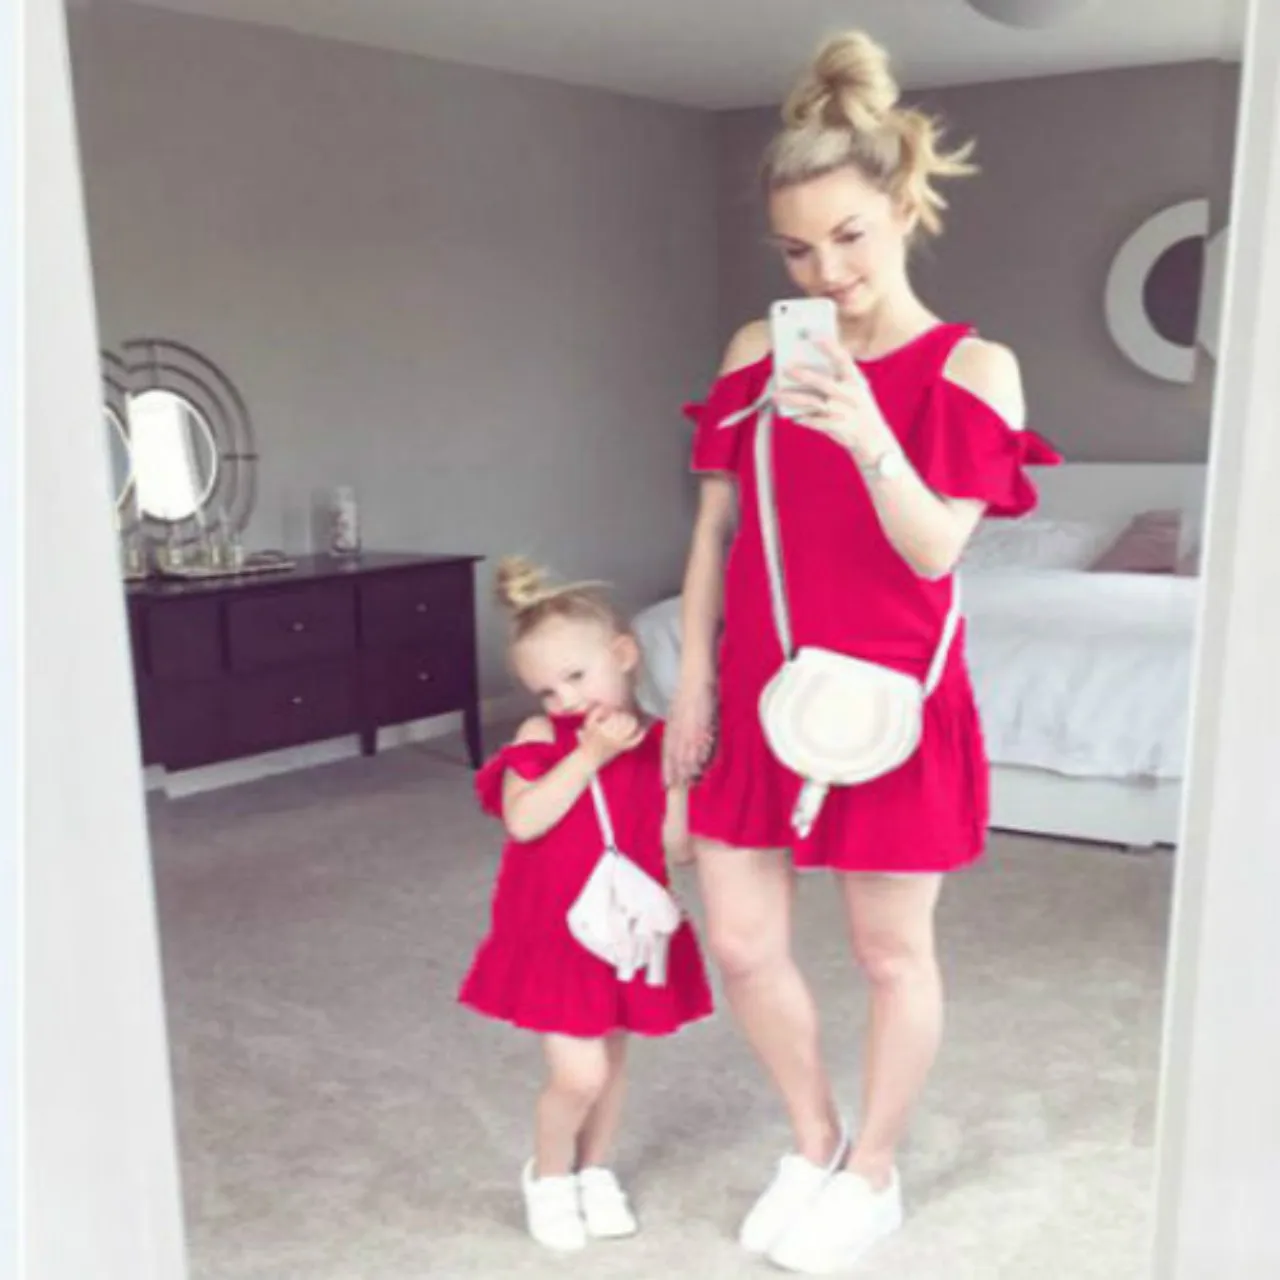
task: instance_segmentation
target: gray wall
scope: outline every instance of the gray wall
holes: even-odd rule
[[[119,4],[73,13],[72,45],[100,327],[105,343],[147,330],[189,341],[223,364],[247,395],[259,434],[262,488],[250,542],[306,550],[313,492],[339,482],[357,485],[369,546],[485,553],[525,549],[568,573],[611,577],[632,606],[668,593],[677,584],[691,505],[680,401],[704,388],[726,334],[787,286],[763,243],[753,173],[773,112],[703,113],[264,29]],[[937,308],[1016,345],[1024,361],[1035,421],[1076,459],[1199,461],[1208,437],[1211,362],[1195,388],[1163,385],[1130,366],[1111,345],[1101,318],[1102,287],[1111,255],[1139,219],[1174,199],[1207,192],[1226,207],[1236,68],[1208,63],[954,89],[928,96],[961,136],[977,137],[984,175],[955,189],[949,233],[919,261],[921,286]],[[499,629],[483,608],[486,687],[505,687]]]
[[[690,510],[680,401],[700,387],[716,357],[714,118],[701,113],[267,30],[122,5],[73,14],[74,71],[101,334],[107,343],[147,330],[186,340],[223,364],[248,399],[260,440],[262,488],[251,544],[305,546],[313,490],[345,481],[357,486],[369,546],[498,554],[527,549],[569,574],[610,577],[629,603],[652,600],[677,584]],[[497,622],[484,606],[486,684],[505,687]]]
[[[1161,382],[1132,367],[1114,346],[1104,324],[1102,300],[1108,266],[1123,240],[1146,216],[1179,199],[1209,195],[1215,207],[1215,227],[1225,220],[1229,191],[1238,67],[1209,62],[984,85],[929,92],[923,103],[949,121],[954,139],[976,138],[982,175],[951,187],[952,206],[945,238],[922,251],[916,278],[928,301],[945,317],[970,320],[989,336],[1015,345],[1023,361],[1033,420],[1076,461],[1200,462],[1206,456],[1214,363],[1202,356],[1198,380],[1191,388]],[[754,168],[777,118],[772,110],[727,113],[720,118],[721,336],[756,314],[787,285],[780,265],[765,245]]]

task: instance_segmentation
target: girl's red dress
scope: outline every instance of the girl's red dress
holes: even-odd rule
[[[760,694],[781,663],[759,526],[752,446],[756,416],[722,427],[723,420],[757,401],[772,373],[770,356],[717,379],[705,403],[685,407],[696,426],[692,463],[696,473],[726,473],[737,482],[741,521],[726,566],[723,635],[719,655],[719,727],[716,755],[690,797],[690,827],[696,835],[740,848],[791,848],[797,867],[888,873],[945,872],[977,859],[984,847],[989,813],[989,767],[964,654],[964,627],[960,627],[943,680],[925,705],[922,746],[903,767],[870,783],[832,790],[809,838],[797,843],[789,824],[800,780],[776,761],[763,738],[757,711]],[[881,528],[865,481],[848,450],[821,432],[779,417],[774,432],[775,492],[795,644],[825,647],[925,677],[950,603],[954,580],[925,581],[904,562]],[[943,375],[955,345],[973,331],[966,325],[940,324],[887,356],[860,362],[884,417],[926,485],[942,496],[982,500],[989,516],[1019,516],[1035,508],[1036,491],[1023,470],[1028,465],[1055,465],[1061,456],[1032,431],[1014,429],[980,399]]]
[[[490,928],[463,983],[458,999],[477,1012],[535,1032],[594,1038],[622,1031],[651,1036],[667,1035],[712,1012],[712,997],[696,939],[687,920],[671,940],[666,985],[650,987],[643,972],[625,983],[610,966],[583,948],[569,933],[566,915],[602,853],[603,841],[589,792],[584,794],[562,820],[541,838],[522,844],[509,839],[504,849],[492,905]],[[665,886],[668,881],[662,834],[666,800],[661,771],[662,724],[654,723],[639,746],[616,757],[599,773],[620,849]],[[555,742],[509,744],[488,761],[476,778],[477,796],[485,812],[500,818],[504,778],[509,769],[528,780],[542,777],[575,749],[582,717],[555,717]]]

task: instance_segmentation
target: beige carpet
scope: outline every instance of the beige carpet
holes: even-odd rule
[[[469,774],[449,747],[406,750],[154,807],[153,824],[194,1280],[466,1280],[471,1277],[728,1278],[771,1273],[737,1253],[732,1231],[786,1141],[778,1108],[724,1013],[671,1042],[637,1047],[630,1118],[619,1162],[645,1222],[641,1236],[565,1262],[544,1257],[521,1235],[516,1185],[540,1071],[535,1041],[458,1010],[453,991],[481,927],[500,833],[473,809]],[[859,1274],[922,1280],[1134,1280],[1145,1272],[1153,1112],[1170,858],[996,837],[988,861],[948,887],[941,922],[951,997],[949,1040],[903,1161],[910,1221]],[[855,1100],[862,1003],[826,878],[804,881],[800,953],[826,1014],[830,1053],[846,1100]]]

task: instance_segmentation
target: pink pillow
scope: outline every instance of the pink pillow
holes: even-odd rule
[[[1145,511],[1135,516],[1115,541],[1090,567],[1093,572],[1163,574],[1174,574],[1178,569],[1181,514],[1177,509],[1165,510]]]
[[[1177,576],[1196,577],[1201,574],[1201,547],[1197,545],[1184,553],[1179,559],[1176,568]]]

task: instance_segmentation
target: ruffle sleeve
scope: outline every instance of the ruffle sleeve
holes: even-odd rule
[[[526,780],[534,780],[549,772],[558,760],[555,744],[550,742],[530,741],[506,745],[487,760],[477,774],[475,780],[475,792],[482,810],[491,816],[501,818],[503,810],[503,794],[505,775],[509,769]]]
[[[1036,487],[1025,471],[1028,467],[1060,465],[1064,458],[1052,444],[1030,429],[1014,429],[977,395],[943,378],[933,391],[913,461],[924,482],[938,494],[949,497],[984,501],[989,516],[1018,517],[1034,509],[1038,500]]]
[[[708,474],[736,474],[741,454],[741,443],[752,416],[747,412],[759,398],[767,383],[769,360],[763,359],[757,363],[734,370],[719,377],[712,385],[705,401],[686,403],[682,413],[695,425],[691,464],[693,472]]]

